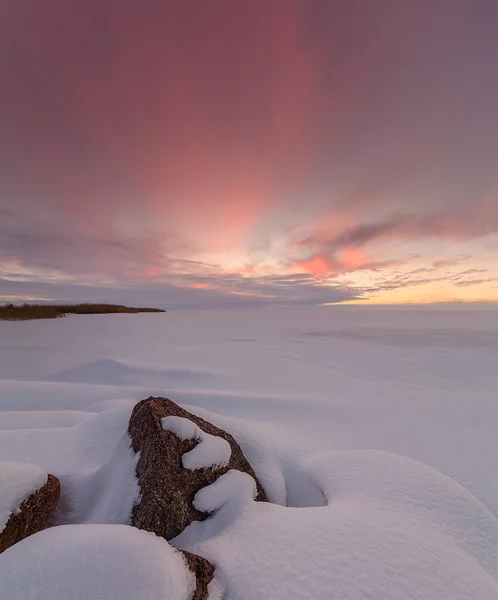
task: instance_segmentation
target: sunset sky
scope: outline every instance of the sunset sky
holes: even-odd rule
[[[391,304],[465,301],[498,302],[498,6],[497,0],[5,0],[0,6],[0,300],[97,300],[196,308],[284,304],[309,306],[341,302]]]

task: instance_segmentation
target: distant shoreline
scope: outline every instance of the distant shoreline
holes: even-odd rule
[[[148,312],[151,313],[163,313],[167,311],[157,308],[135,307],[130,307],[122,305],[85,303],[72,305],[27,304],[19,305],[8,304],[0,307],[0,320],[25,320],[48,319],[64,317],[69,314],[132,314]]]

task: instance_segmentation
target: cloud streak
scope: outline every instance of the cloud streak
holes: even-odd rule
[[[312,278],[300,277],[289,279],[267,277],[261,280],[228,277],[210,278],[205,281],[184,277],[172,281],[151,281],[134,284],[129,283],[125,286],[113,285],[95,285],[70,282],[66,283],[54,281],[50,282],[2,280],[0,272],[0,299],[7,301],[14,299],[21,301],[32,299],[46,301],[57,299],[62,302],[80,302],[91,301],[115,303],[119,302],[130,303],[141,306],[148,305],[155,305],[172,309],[218,309],[264,307],[272,305],[286,307],[305,307],[339,303],[353,300],[359,296],[359,292],[345,285],[317,285]]]
[[[418,240],[433,237],[451,240],[466,240],[476,238],[480,238],[498,233],[498,192],[497,196],[478,206],[473,206],[468,210],[460,213],[456,213],[451,211],[435,213],[427,215],[407,215],[393,216],[379,222],[369,223],[363,223],[344,230],[340,234],[328,238],[326,234],[320,233],[307,237],[299,243],[304,246],[318,245],[337,250],[346,247],[354,247],[359,248],[378,241]]]

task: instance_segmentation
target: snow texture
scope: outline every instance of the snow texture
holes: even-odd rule
[[[238,592],[232,597],[239,599],[270,597],[274,600],[310,600],[315,597],[388,600],[431,598],[442,600],[495,599],[497,590],[493,560],[495,555],[498,523],[491,513],[455,482],[415,461],[383,452],[366,450],[322,455],[307,467],[328,500],[326,507],[292,508],[254,502],[248,475],[230,470],[214,484],[200,491],[195,498],[196,505],[213,513],[206,521],[193,523],[173,541],[176,546],[201,554],[218,566],[218,576],[225,587]]]
[[[168,598],[176,600],[190,600],[195,586],[195,577],[188,569],[182,555],[164,540],[151,533],[122,525],[69,525],[51,528],[27,538],[4,552],[0,559],[0,600],[164,600]]]
[[[195,440],[199,443],[190,451],[185,453],[182,458],[182,463],[185,468],[191,470],[214,467],[222,468],[228,465],[231,455],[231,448],[229,442],[220,436],[214,436],[205,432],[190,420],[182,417],[172,416],[161,418],[162,427],[165,431],[169,431],[182,440]]]
[[[217,567],[211,593],[226,600],[400,600],[496,600],[498,596],[497,558],[498,536],[498,404],[497,399],[498,311],[382,310],[335,308],[295,311],[277,310],[211,312],[173,311],[156,316],[85,315],[40,322],[0,322],[0,460],[35,464],[60,478],[62,494],[56,522],[75,526],[54,528],[31,537],[0,555],[0,600],[120,600],[167,597],[174,577],[185,578],[184,568],[171,570],[171,546],[145,532],[123,533],[138,492],[135,471],[137,457],[129,447],[127,424],[135,402],[152,395],[164,395],[235,436],[272,502],[254,503],[254,482],[245,474],[231,470],[195,496],[195,506],[211,515],[204,521],[191,524],[173,543],[204,556]],[[195,464],[207,464],[206,441],[200,442]],[[191,423],[175,423],[178,428],[198,440]]]
[[[0,462],[0,532],[2,532],[12,513],[19,509],[20,505],[47,482],[48,475],[43,469],[34,464],[7,462]]]
[[[81,480],[73,483],[73,502],[71,518],[72,522],[99,524],[109,523],[122,524],[128,524],[134,504],[138,501],[140,493],[139,485],[136,475],[136,467],[139,457],[139,453],[135,454],[131,447],[129,438],[125,433],[118,443],[114,456],[100,467],[81,476]]]

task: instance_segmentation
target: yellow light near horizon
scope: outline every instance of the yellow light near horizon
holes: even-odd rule
[[[368,298],[348,301],[347,304],[361,304],[365,305],[384,304],[428,304],[444,302],[498,302],[498,287],[485,283],[462,287],[458,286],[451,282],[433,282],[425,284],[408,286],[392,290],[382,290],[371,294]]]

